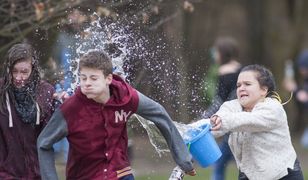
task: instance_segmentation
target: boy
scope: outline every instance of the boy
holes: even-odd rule
[[[114,180],[118,179],[123,180],[134,179],[130,166],[127,153],[127,135],[126,122],[133,113],[138,114],[146,119],[153,121],[160,130],[167,142],[173,157],[177,164],[186,172],[191,175],[195,175],[195,171],[192,166],[191,157],[180,135],[169,116],[163,107],[134,89],[126,83],[118,75],[112,75],[112,64],[111,59],[102,52],[97,51],[93,51],[82,56],[79,63],[80,79],[80,86],[72,97],[65,101],[53,115],[50,121],[40,135],[38,139],[38,150],[41,174],[43,179],[49,179],[53,180],[57,179],[56,171],[54,166],[53,151],[52,145],[66,136],[69,142],[69,155],[67,164],[66,179],[92,179],[90,180],[103,179]]]

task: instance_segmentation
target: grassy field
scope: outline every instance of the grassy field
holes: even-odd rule
[[[170,174],[171,173],[156,173],[153,171],[148,174],[149,175],[145,175],[135,176],[135,179],[138,180],[166,180],[169,178]],[[211,169],[207,168],[208,169],[204,169],[198,168],[197,171],[197,175],[193,177],[191,176],[186,176],[185,175],[184,180],[208,180],[210,179]],[[238,171],[235,165],[229,165],[226,172],[226,179],[229,180],[237,180],[238,172]],[[63,167],[62,165],[60,170],[58,165],[57,168],[57,169],[60,176],[60,179],[63,180],[65,179],[64,174],[64,165]],[[304,179],[308,179],[308,169],[304,169],[303,171],[304,175]]]
[[[211,171],[210,169],[197,169],[197,175],[193,177],[191,176],[186,176],[185,175],[184,180],[209,180]],[[160,175],[155,175],[137,176],[134,178],[137,180],[166,180],[168,179],[170,174],[158,174]],[[238,172],[237,168],[235,166],[231,166],[227,168],[226,176],[226,180],[237,180]],[[304,175],[304,179],[308,179],[308,169],[303,171]]]
[[[208,167],[207,169],[197,169],[197,175],[192,177],[193,176],[188,176],[188,175],[183,178],[186,180],[209,180],[210,178],[211,171]],[[135,177],[136,180],[166,180],[169,178],[170,174],[162,174],[158,175],[154,175],[138,176]],[[227,180],[237,180],[237,177],[238,171],[235,166],[231,166],[227,168],[226,177]]]
[[[166,153],[160,158],[157,153],[149,142],[147,138],[142,137],[140,138],[136,138],[134,142],[133,156],[132,161],[132,167],[135,171],[134,175],[136,180],[167,180],[169,177],[172,170],[175,166],[174,162],[170,156],[170,153]],[[301,163],[301,165],[304,175],[304,179],[308,179],[308,150],[302,148],[299,144],[297,139],[295,139],[294,144],[298,157]],[[193,177],[189,176],[185,176],[183,180],[210,180],[211,168],[207,168],[205,169],[201,168],[197,168],[197,175]],[[227,166],[226,176],[226,180],[237,180],[238,172],[234,161]],[[64,173],[65,165],[64,163],[57,163],[57,170],[61,180],[65,179]]]

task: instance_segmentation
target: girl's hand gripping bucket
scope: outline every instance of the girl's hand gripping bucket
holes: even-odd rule
[[[210,124],[206,124],[199,128],[202,130],[194,129],[192,129],[188,131],[188,136],[189,134],[190,139],[185,141],[187,145],[189,150],[193,157],[198,163],[201,167],[206,167],[212,164],[219,159],[222,154],[213,136],[210,131]]]

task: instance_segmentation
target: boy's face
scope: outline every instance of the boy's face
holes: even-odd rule
[[[110,94],[109,93],[109,85],[111,84],[112,80],[112,76],[110,73],[106,78],[104,75],[102,71],[102,70],[97,69],[93,68],[83,67],[80,70],[80,81],[81,91],[85,96],[86,94],[87,98],[92,99],[98,102],[102,102],[102,100],[107,98]]]

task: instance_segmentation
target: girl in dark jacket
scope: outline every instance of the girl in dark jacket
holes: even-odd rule
[[[52,86],[46,82],[40,80],[38,65],[38,59],[35,51],[30,44],[20,43],[21,44],[16,44],[9,49],[4,65],[3,77],[0,80],[0,179],[11,179],[34,180],[41,179],[40,174],[38,161],[36,144],[37,138],[53,112],[53,97],[54,91]]]

